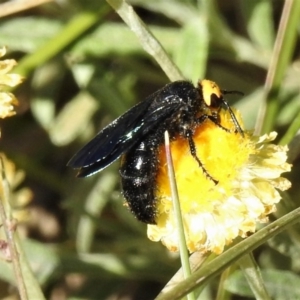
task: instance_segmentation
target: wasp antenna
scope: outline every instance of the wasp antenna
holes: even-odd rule
[[[239,133],[243,136],[244,136],[244,133],[239,123],[236,118],[234,113],[231,108],[226,101],[223,100],[224,105],[225,105],[229,112],[232,120],[233,120],[235,127]]]
[[[236,91],[232,90],[234,91],[221,90],[221,91],[224,95],[229,94],[233,94],[242,95],[243,97],[244,93],[240,91]]]

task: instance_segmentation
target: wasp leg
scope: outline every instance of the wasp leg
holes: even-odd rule
[[[216,186],[218,183],[218,181],[213,178],[208,172],[205,168],[203,164],[199,158],[198,158],[195,144],[193,138],[193,134],[191,130],[187,130],[185,133],[185,138],[188,140],[189,144],[190,152],[193,157],[197,162],[199,166],[208,179],[212,180]]]
[[[244,133],[234,114],[232,110],[229,106],[227,106],[228,112],[229,110],[230,115],[235,127],[234,133],[240,133],[244,138]],[[230,132],[232,131],[224,127],[220,124],[219,115],[219,113],[221,109],[221,107],[220,107],[217,112],[213,112],[211,116],[208,116],[209,119],[213,122],[219,127],[226,131],[226,132]]]
[[[223,130],[230,133],[231,132],[232,132],[231,130],[221,125],[220,122],[219,118],[217,113],[213,113],[212,115],[206,115],[206,114],[201,116],[197,119],[197,123],[198,125],[202,124],[205,120],[209,119],[212,122],[217,126]],[[239,132],[238,131],[236,128],[235,133]]]

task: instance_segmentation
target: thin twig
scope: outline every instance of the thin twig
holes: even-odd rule
[[[169,57],[165,50],[160,43],[154,36],[149,29],[144,23],[138,16],[135,12],[132,6],[128,4],[123,0],[106,0],[108,4],[112,6],[119,15],[128,26],[136,35],[145,51],[149,53],[157,62],[171,81],[177,80],[184,79],[184,78],[180,71],[177,67],[172,61]]]
[[[278,112],[278,102],[277,98],[285,73],[285,71],[293,55],[295,47],[297,35],[298,22],[300,10],[300,1],[296,0],[286,0],[284,4],[277,35],[275,42],[270,64],[265,83],[265,87],[266,102],[262,102],[260,109],[255,128],[255,134],[259,134],[262,132],[269,132],[272,128],[274,124],[274,121]]]
[[[14,14],[21,11],[27,10],[31,8],[35,7],[48,2],[52,2],[54,0],[25,0],[27,1],[21,0],[15,0],[13,1],[9,1],[0,5],[0,17],[4,17],[9,15]]]
[[[2,186],[0,189],[1,190],[0,199],[0,216],[5,233],[10,253],[14,271],[15,275],[21,300],[26,300],[28,299],[22,271],[19,257],[16,244],[15,243],[14,236],[15,230],[14,221],[11,216],[8,210],[6,211],[5,207],[5,203],[9,203],[8,195],[9,195],[8,189],[8,185],[5,177],[4,166],[2,158],[0,158],[1,175],[0,182]]]
[[[168,131],[165,131],[165,145],[167,165],[169,182],[170,183],[171,193],[175,216],[176,224],[178,231],[179,248],[180,256],[182,267],[183,274],[185,279],[191,275],[191,269],[189,261],[189,256],[187,248],[183,221],[182,217],[180,204],[175,175],[170,145],[170,141]],[[193,292],[190,292],[187,296],[187,300],[194,300],[195,296]]]

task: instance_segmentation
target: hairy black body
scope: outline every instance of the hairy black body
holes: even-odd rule
[[[218,111],[223,106],[229,110],[237,132],[243,133],[233,113],[227,103],[223,98],[223,93],[233,93],[221,91],[215,83],[207,80],[202,80],[196,88],[189,81],[177,81],[167,85],[145,99],[100,131],[97,136],[79,151],[69,162],[70,167],[79,169],[78,176],[82,177],[91,175],[102,170],[122,155],[120,171],[123,193],[130,209],[137,219],[148,224],[155,224],[156,208],[155,190],[157,185],[156,178],[159,163],[158,158],[158,147],[164,143],[164,131],[168,130],[171,140],[181,136],[187,140],[190,148],[190,152],[207,177],[217,184],[217,182],[206,170],[197,154],[197,150],[193,138],[195,128],[208,119],[224,129],[219,122]]]

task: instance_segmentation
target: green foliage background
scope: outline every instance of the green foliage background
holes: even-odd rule
[[[33,190],[34,198],[30,209],[35,213],[27,226],[29,237],[24,239],[24,248],[47,299],[126,299],[153,299],[181,265],[177,256],[169,254],[160,243],[150,242],[146,237],[146,226],[136,221],[124,207],[119,184],[117,162],[96,176],[86,179],[76,179],[74,172],[65,166],[70,157],[102,127],[169,81],[162,69],[146,51],[135,36],[106,1],[77,1],[50,3],[19,14],[5,17],[0,20],[0,44],[8,46],[9,56],[20,61],[16,71],[21,73],[28,79],[15,93],[20,101],[17,116],[2,122],[2,149],[27,175],[25,184]],[[255,0],[251,1],[237,0],[226,1],[135,0],[128,1],[165,49],[186,79],[196,82],[200,78],[207,78],[217,82],[222,89],[244,91],[245,97],[232,97],[228,100],[241,111],[247,129],[260,128],[264,131],[276,130],[285,143],[290,143],[298,131],[300,100],[299,21],[284,31],[286,40],[279,46],[280,58],[279,63],[274,62],[274,46],[284,5],[291,1]],[[255,257],[261,267],[264,280],[272,299],[300,299],[299,258],[299,234],[296,228],[271,240],[255,251]],[[284,215],[299,205],[299,171],[297,139],[293,139],[292,149],[293,172],[287,176],[295,184],[278,207],[277,217]],[[238,296],[253,297],[245,280],[236,271],[222,287],[228,299]],[[7,284],[15,281],[11,268],[7,263],[1,262],[2,297],[8,294]],[[215,299],[219,278],[208,283],[200,299]],[[286,17],[288,21],[293,19],[293,13],[300,17],[299,8],[295,7]],[[266,115],[261,115],[261,107],[266,102]]]

